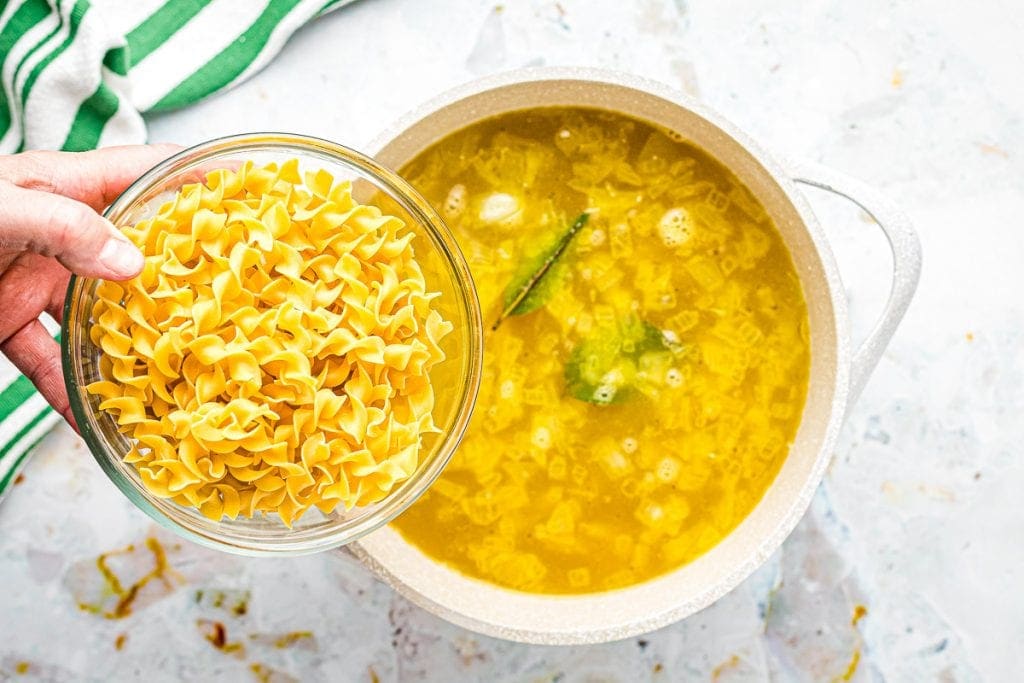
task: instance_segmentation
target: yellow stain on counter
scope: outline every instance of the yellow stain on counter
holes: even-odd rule
[[[984,154],[989,155],[993,155],[1008,159],[1010,156],[1007,151],[995,144],[984,143],[978,142],[977,145],[980,151]]]
[[[725,672],[737,668],[741,661],[740,657],[734,653],[732,656],[714,668],[711,673],[711,680],[715,682],[719,681]]]
[[[148,537],[145,542],[145,546],[152,554],[154,563],[152,568],[138,579],[126,587],[118,575],[109,565],[109,560],[114,557],[130,555],[138,551],[133,543],[121,549],[101,554],[96,558],[96,567],[104,581],[103,594],[117,598],[112,608],[107,609],[102,599],[96,603],[80,601],[79,608],[85,611],[101,615],[109,619],[119,619],[131,615],[133,607],[141,591],[156,580],[160,581],[169,592],[174,589],[174,582],[185,581],[168,564],[165,549],[155,537]]]
[[[857,670],[861,656],[860,648],[859,647],[854,650],[846,669],[842,674],[832,679],[832,683],[838,683],[850,681],[855,674]]]

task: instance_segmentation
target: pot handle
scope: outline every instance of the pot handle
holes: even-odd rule
[[[795,182],[821,189],[846,198],[865,211],[885,234],[893,256],[892,286],[880,319],[853,355],[851,368],[848,406],[852,405],[860,395],[909,305],[919,281],[922,259],[920,243],[909,219],[904,212],[883,195],[861,181],[831,169],[815,164],[802,162],[791,166],[791,174]]]

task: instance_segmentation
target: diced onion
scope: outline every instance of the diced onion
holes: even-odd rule
[[[517,224],[522,219],[522,210],[519,200],[515,197],[506,193],[493,193],[484,198],[480,205],[479,216],[480,220],[486,223],[510,226]]]

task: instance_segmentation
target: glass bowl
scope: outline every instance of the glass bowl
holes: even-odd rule
[[[423,436],[420,463],[414,474],[377,503],[324,515],[313,506],[289,528],[276,516],[212,520],[195,510],[152,495],[143,485],[135,467],[123,461],[132,443],[118,431],[114,419],[98,409],[100,398],[86,393],[85,386],[99,378],[100,349],[90,341],[91,313],[99,280],[71,277],[64,310],[62,336],[64,375],[72,410],[84,440],[106,474],[131,501],[161,525],[201,545],[240,554],[305,554],[333,548],[353,541],[389,522],[417,499],[440,474],[461,439],[471,415],[480,380],[482,352],[482,325],[478,300],[467,264],[456,242],[436,211],[406,181],[362,154],[325,140],[291,134],[261,133],[219,138],[188,149],[157,165],[132,184],[104,213],[116,226],[130,225],[150,216],[183,185],[201,181],[207,172],[220,168],[232,168],[249,159],[258,165],[298,158],[302,169],[326,169],[338,180],[352,180],[353,197],[362,204],[372,200],[387,213],[401,217],[415,234],[413,246],[430,290],[442,292],[435,304],[443,316],[454,324],[454,331],[441,341],[447,358],[433,367],[429,378],[435,389],[434,418],[440,432]]]

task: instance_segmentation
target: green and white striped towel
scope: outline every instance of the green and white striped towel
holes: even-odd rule
[[[57,149],[80,151],[113,144],[141,143],[147,138],[141,112],[178,108],[235,85],[259,71],[276,55],[292,33],[308,21],[354,0],[0,0],[0,154],[32,149]],[[9,488],[30,450],[59,419],[7,360],[0,357],[0,497]]]

